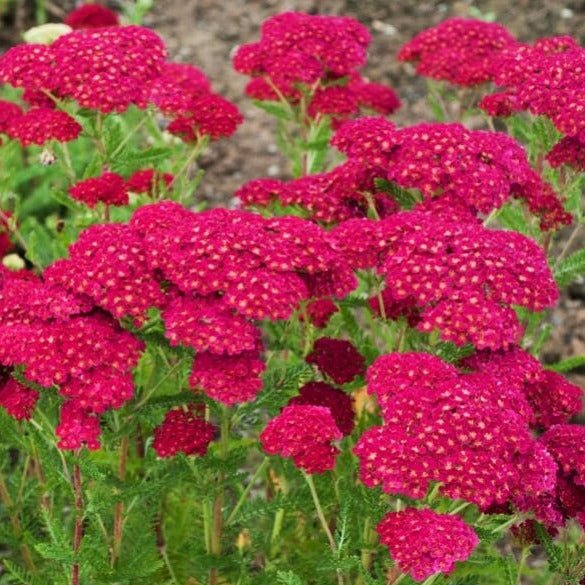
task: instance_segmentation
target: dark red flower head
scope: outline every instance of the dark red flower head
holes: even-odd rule
[[[91,3],[85,4],[67,14],[63,22],[74,29],[100,28],[120,25],[117,13],[98,3]]]
[[[339,430],[345,435],[349,435],[353,432],[355,415],[353,407],[353,400],[351,396],[339,389],[322,382],[310,382],[301,387],[299,391],[299,395],[290,399],[288,405],[308,405],[321,406],[329,408]]]
[[[381,542],[388,547],[393,558],[401,571],[408,574],[417,581],[421,581],[437,573],[449,574],[454,570],[456,561],[466,561],[480,542],[474,530],[456,515],[440,514],[428,509],[418,509],[410,508],[400,512],[392,512],[386,515],[377,527]]]
[[[181,409],[175,409],[166,413],[163,423],[155,429],[153,447],[159,457],[171,457],[180,452],[191,455],[205,456],[209,445],[216,435],[217,427],[198,416],[196,407],[192,407],[185,410]]]
[[[324,337],[316,340],[312,351],[306,358],[307,363],[313,364],[322,372],[338,384],[344,384],[350,382],[360,375],[365,374],[365,362],[364,357],[360,354],[352,343],[346,340]]]

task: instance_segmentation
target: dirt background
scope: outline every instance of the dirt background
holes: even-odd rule
[[[231,203],[233,193],[238,186],[250,179],[262,176],[287,177],[287,164],[278,153],[273,137],[273,125],[265,113],[256,109],[243,94],[246,78],[234,72],[230,64],[230,56],[237,45],[257,40],[261,22],[270,15],[287,10],[354,16],[370,28],[373,38],[364,74],[372,80],[391,85],[401,97],[404,105],[392,118],[401,125],[432,119],[426,103],[424,82],[396,60],[395,56],[401,45],[419,31],[452,16],[467,16],[476,8],[483,14],[492,13],[520,39],[529,41],[542,36],[569,34],[583,42],[585,38],[585,0],[487,0],[444,2],[429,0],[414,1],[394,0],[155,0],[153,8],[146,17],[144,24],[153,28],[164,37],[173,59],[194,64],[204,70],[212,81],[215,90],[238,104],[246,120],[234,137],[212,145],[200,162],[207,173],[200,188],[201,197],[212,204]],[[574,355],[585,355],[585,281],[571,286],[552,315],[555,332],[545,351],[545,360],[552,361]],[[28,27],[34,14],[32,0],[12,0],[15,9],[4,20],[0,29],[0,44],[6,45],[18,38],[18,30]],[[43,0],[51,20],[57,20],[75,4],[75,0]],[[585,387],[585,369],[571,373],[572,379]],[[571,249],[585,246],[585,228],[574,241]],[[107,4],[120,9],[124,0],[113,0]],[[557,245],[562,246],[568,235],[569,229]]]

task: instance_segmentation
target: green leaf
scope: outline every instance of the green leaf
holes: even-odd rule
[[[562,561],[563,555],[563,551],[561,547],[555,544],[552,538],[544,526],[540,523],[536,523],[535,526],[536,533],[545,551],[551,568],[554,572],[563,573],[563,565]]]
[[[300,577],[291,571],[278,571],[277,576],[277,581],[279,585],[304,585]]]
[[[581,276],[585,276],[585,249],[581,249],[560,261],[554,269],[554,277],[559,287],[563,288]]]
[[[253,104],[257,107],[263,110],[269,114],[281,120],[285,120],[289,121],[294,119],[293,112],[290,105],[279,102],[253,100]]]
[[[46,559],[58,561],[64,563],[72,563],[73,559],[72,550],[68,547],[66,548],[61,546],[49,543],[40,543],[35,545],[36,550],[40,556]]]
[[[503,558],[501,557],[497,560],[504,579],[501,584],[510,585],[517,585],[518,573],[517,575],[518,569],[516,560],[513,555],[508,555]]]
[[[510,203],[503,206],[498,213],[497,216],[499,222],[504,228],[518,232],[527,235],[534,235],[534,230],[527,218],[524,209],[515,203]]]
[[[411,209],[419,200],[415,194],[408,190],[402,188],[395,183],[382,179],[375,179],[375,185],[378,190],[389,194],[395,199],[402,209]]]
[[[553,371],[562,373],[572,371],[585,366],[585,355],[580,355],[578,356],[574,356],[560,361],[555,364],[547,365],[546,368]]]

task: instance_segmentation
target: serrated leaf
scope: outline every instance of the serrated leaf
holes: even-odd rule
[[[545,551],[551,568],[555,572],[563,573],[563,562],[562,564],[563,553],[562,548],[555,544],[552,538],[544,526],[539,523],[535,523],[535,528],[537,536]]]
[[[518,574],[518,569],[516,560],[511,554],[503,558],[501,556],[498,561],[502,575],[504,579],[502,583],[508,585],[517,585]]]
[[[585,358],[584,354],[579,356],[574,356],[560,361],[555,364],[547,365],[546,369],[561,373],[572,371],[585,366]]]
[[[293,113],[289,105],[278,102],[267,101],[253,100],[253,104],[257,107],[263,110],[269,114],[281,120],[286,120],[288,121],[294,119]]]
[[[554,269],[554,277],[559,287],[563,288],[581,276],[585,276],[585,249],[581,249],[560,261]]]
[[[64,563],[69,563],[73,562],[73,556],[70,548],[65,548],[55,544],[49,543],[40,543],[35,545],[36,550],[40,556],[46,559],[57,561]]]
[[[402,188],[395,183],[387,180],[378,178],[379,179],[375,179],[375,185],[377,189],[385,193],[387,193],[399,204],[402,209],[411,209],[418,201],[417,197],[410,191]]]
[[[510,204],[504,205],[499,211],[497,215],[498,220],[502,227],[527,235],[534,235],[534,231],[527,218],[524,210],[519,206],[511,202]]]
[[[291,571],[278,571],[277,576],[277,582],[281,585],[304,585],[300,577]]]

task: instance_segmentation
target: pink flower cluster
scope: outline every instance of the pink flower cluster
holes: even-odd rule
[[[329,409],[333,417],[338,428],[344,436],[350,435],[354,428],[355,420],[355,416],[353,408],[353,400],[351,396],[340,389],[323,382],[310,382],[299,388],[299,394],[289,400],[288,405],[309,405],[325,407]]]
[[[423,499],[432,482],[440,482],[439,491],[445,496],[475,503],[483,510],[510,502],[519,505],[527,498],[540,498],[554,490],[556,483],[556,465],[552,454],[532,436],[529,426],[534,417],[523,389],[494,373],[462,373],[454,367],[429,354],[406,353],[385,355],[377,359],[368,371],[368,391],[376,396],[381,407],[384,425],[366,430],[354,450],[361,462],[361,479],[369,487],[380,485],[384,491]]]
[[[504,133],[469,130],[460,124],[429,123],[399,129],[386,119],[366,117],[343,123],[331,142],[349,158],[346,162],[328,172],[307,176],[288,182],[271,179],[256,179],[241,187],[235,194],[245,206],[266,207],[277,201],[284,205],[300,206],[312,219],[325,223],[338,223],[352,218],[367,217],[371,201],[378,216],[387,217],[399,209],[397,201],[388,193],[382,192],[375,179],[387,180],[404,189],[416,190],[422,200],[415,208],[427,213],[466,223],[477,223],[477,214],[488,214],[513,198],[522,199],[534,214],[540,217],[542,229],[548,230],[571,222],[571,216],[565,212],[562,203],[552,188],[532,168],[521,145]]]
[[[515,407],[532,426],[538,429],[547,429],[554,425],[566,423],[574,416],[580,413],[582,409],[583,389],[571,383],[558,373],[544,369],[539,361],[527,352],[518,347],[513,347],[507,351],[492,352],[488,351],[479,352],[464,360],[462,365],[483,376],[490,375],[502,385],[510,389],[512,399],[509,400],[509,407],[516,403]]]
[[[493,61],[503,49],[515,44],[515,39],[506,28],[499,24],[463,18],[451,18],[421,32],[401,48],[397,59],[408,62],[416,62],[416,71],[421,75],[463,86],[473,86],[491,80],[492,67]]]
[[[100,202],[106,206],[123,206],[129,204],[129,193],[146,194],[152,198],[156,198],[172,187],[174,176],[169,173],[163,173],[150,169],[142,169],[132,174],[127,180],[117,173],[107,171],[96,177],[91,177],[77,182],[69,188],[69,193],[72,198],[91,208],[96,207]]]
[[[68,259],[59,260],[45,271],[46,281],[89,299],[95,305],[117,318],[130,317],[138,327],[143,323],[150,307],[160,308],[170,344],[195,348],[196,354],[190,379],[192,387],[201,389],[213,398],[228,404],[250,400],[261,390],[264,364],[260,357],[262,345],[255,320],[288,318],[298,309],[299,303],[315,296],[345,294],[356,285],[353,275],[334,251],[324,231],[316,225],[298,218],[265,219],[251,213],[218,209],[195,214],[174,203],[163,202],[139,208],[129,224],[98,225],[85,230],[70,250]]]
[[[255,179],[245,184],[234,193],[244,206],[255,207],[266,207],[277,201],[286,206],[294,206],[306,211],[311,219],[327,224],[336,223],[353,218],[366,217],[368,213],[368,201],[365,194],[372,192],[377,212],[384,217],[398,210],[398,204],[386,194],[377,192],[374,182],[375,174],[354,161],[350,161],[327,172],[310,175],[288,182],[271,179]]]
[[[395,183],[405,189],[416,189],[426,201],[425,209],[442,213],[453,213],[462,218],[457,205],[464,205],[470,217],[479,213],[485,214],[499,208],[511,198],[523,199],[532,212],[540,216],[543,229],[550,229],[572,221],[553,190],[531,167],[522,146],[504,133],[470,130],[459,124],[429,123],[398,129],[388,121],[378,118],[362,118],[344,124],[337,132],[332,143],[352,160],[356,160],[371,174]],[[447,199],[447,204],[440,207],[440,201]]]
[[[4,408],[8,414],[17,420],[27,420],[31,417],[40,394],[37,391],[22,384],[10,376],[10,371],[6,369],[0,373],[0,407]]]
[[[275,100],[284,99],[296,104],[305,92],[309,93],[308,115],[315,118],[324,115],[344,118],[357,113],[361,107],[383,114],[390,114],[400,106],[400,101],[391,89],[383,85],[366,81],[358,71],[365,63],[371,37],[367,29],[355,19],[344,17],[313,15],[296,12],[285,12],[269,18],[263,23],[260,41],[239,47],[233,59],[234,66],[237,71],[252,77],[246,89],[247,95],[260,100]]]
[[[512,306],[516,305],[537,311],[553,306],[558,297],[558,291],[542,250],[535,242],[515,232],[489,230],[477,224],[456,223],[438,216],[419,212],[401,212],[381,221],[363,219],[344,222],[331,232],[331,239],[354,269],[376,268],[385,278],[387,288],[406,316],[412,317],[413,308],[417,310],[416,327],[425,332],[439,331],[441,338],[459,345],[470,343],[479,349],[494,349],[505,348],[518,342],[522,334],[522,329]]]
[[[1,284],[0,295],[0,361],[5,367],[23,366],[25,376],[34,383],[44,387],[59,386],[59,393],[66,398],[61,411],[61,420],[56,432],[60,438],[59,447],[66,449],[78,449],[85,443],[90,449],[99,447],[100,428],[98,414],[112,408],[118,408],[133,396],[132,369],[136,366],[143,347],[142,343],[129,333],[121,329],[112,317],[96,308],[86,295],[77,295],[56,284],[45,282],[33,276],[6,273]],[[29,416],[33,405],[33,395],[12,384],[4,395],[14,415],[21,418]]]
[[[341,440],[343,436],[335,421],[333,414],[329,408],[315,405],[296,404],[285,407],[279,415],[270,421],[259,437],[265,452],[271,455],[277,454],[283,457],[291,457],[296,466],[311,474],[316,473],[321,473],[334,468],[336,457],[339,451],[331,442]]]
[[[184,409],[175,409],[166,413],[163,423],[155,430],[154,435],[153,447],[159,457],[171,457],[180,452],[190,455],[205,455],[209,444],[214,438],[218,429],[199,415],[197,406]]]
[[[556,482],[553,488],[541,495],[525,494],[518,498],[516,503],[519,509],[533,511],[537,519],[541,520],[549,529],[553,530],[564,525],[568,520],[574,518],[585,528],[585,428],[579,425],[559,424],[552,427],[545,432],[540,439],[541,449],[552,456],[555,463]]]
[[[392,512],[386,515],[377,527],[381,542],[389,548],[391,554],[401,571],[410,575],[417,581],[421,581],[436,573],[450,573],[454,570],[456,561],[467,561],[480,541],[473,529],[456,515],[440,514],[429,509],[419,509],[409,508],[401,512]]]
[[[55,101],[74,100],[82,107],[97,110],[104,113],[123,112],[130,106],[147,107],[150,103],[172,119],[168,130],[188,141],[195,141],[206,135],[214,139],[232,134],[244,119],[235,105],[212,92],[210,84],[203,72],[191,65],[165,61],[166,49],[163,40],[147,28],[136,26],[114,26],[117,22],[95,28],[92,23],[95,15],[100,22],[104,16],[102,7],[96,10],[87,6],[80,9],[79,19],[73,14],[73,20],[79,20],[78,30],[62,36],[49,45],[24,44],[13,47],[0,57],[0,81],[24,89],[23,98],[35,107],[28,112],[14,118],[9,134],[25,144],[41,144],[51,139],[66,141],[77,137],[82,128],[66,112],[54,111]]]
[[[562,164],[569,164],[583,170],[583,146],[585,142],[585,113],[582,96],[585,92],[585,49],[569,36],[540,39],[532,45],[518,43],[509,47],[495,59],[492,66],[494,83],[502,88],[501,92],[485,97],[480,106],[493,116],[507,116],[517,111],[527,110],[538,116],[546,116],[565,137],[550,153],[550,162],[555,166]]]

